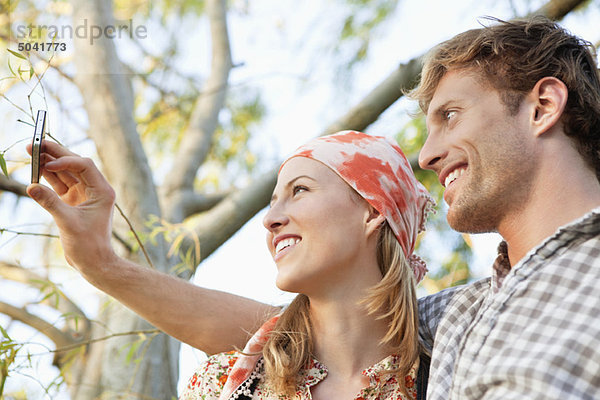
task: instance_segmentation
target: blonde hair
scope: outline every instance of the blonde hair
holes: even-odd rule
[[[380,229],[377,250],[377,258],[382,277],[381,281],[369,290],[368,295],[360,302],[366,306],[368,313],[389,321],[389,328],[386,334],[381,340],[381,344],[389,344],[394,348],[393,353],[399,356],[399,368],[389,372],[395,374],[403,392],[406,394],[405,377],[419,356],[417,303],[414,274],[408,264],[401,247],[386,221]],[[310,302],[306,295],[299,294],[280,316],[263,349],[263,355],[265,362],[266,379],[276,392],[293,397],[297,389],[300,372],[309,364],[314,351],[312,336],[312,327],[309,314]]]

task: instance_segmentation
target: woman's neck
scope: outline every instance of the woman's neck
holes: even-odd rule
[[[328,368],[330,378],[338,377],[343,379],[360,376],[363,370],[373,365],[392,353],[392,347],[388,345],[382,345],[380,342],[387,332],[388,328],[388,321],[378,319],[373,315],[368,314],[365,306],[358,303],[362,297],[350,295],[342,301],[320,301],[311,299],[310,314],[313,330],[314,349],[316,358]]]

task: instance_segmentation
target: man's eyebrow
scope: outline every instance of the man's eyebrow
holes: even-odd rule
[[[433,116],[438,116],[442,114],[448,107],[449,105],[455,101],[456,100],[451,99],[438,106],[431,112],[431,108],[428,113],[429,114]]]
[[[311,177],[312,176],[304,175],[300,175],[290,180],[285,186],[287,188],[291,186],[294,182],[301,178],[305,178],[309,179],[313,181],[315,181],[317,180]],[[270,201],[270,205],[278,198],[274,192],[273,194]]]

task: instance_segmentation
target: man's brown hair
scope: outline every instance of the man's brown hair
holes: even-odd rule
[[[495,24],[478,29],[466,31],[440,44],[431,50],[425,58],[420,85],[408,95],[419,101],[422,110],[426,113],[439,82],[448,70],[471,69],[481,74],[483,84],[488,85],[498,91],[509,112],[516,113],[525,95],[544,77],[554,77],[560,79],[568,88],[568,99],[561,120],[565,134],[574,140],[578,150],[600,179],[600,79],[594,47],[588,42],[573,35],[557,24],[544,17],[537,16],[527,19],[506,21],[490,18]]]

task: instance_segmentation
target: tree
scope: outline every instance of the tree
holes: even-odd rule
[[[12,74],[23,79],[9,81],[16,86],[31,82],[32,93],[61,97],[53,85],[45,85],[47,73],[68,82],[82,100],[88,127],[87,131],[105,174],[117,192],[120,215],[115,216],[114,236],[121,253],[128,258],[159,270],[189,278],[198,265],[268,203],[276,176],[276,165],[258,175],[252,170],[251,154],[245,150],[249,134],[265,113],[259,95],[233,93],[229,77],[235,65],[232,60],[225,0],[159,2],[142,6],[134,2],[103,2],[88,0],[71,0],[72,12],[70,26],[89,28],[87,37],[75,37],[72,65],[58,53],[47,58],[43,52],[14,52],[8,58],[23,65]],[[15,263],[0,263],[0,275],[4,278],[39,290],[44,303],[58,312],[68,322],[59,327],[25,308],[1,301],[0,313],[29,325],[49,337],[56,349],[54,362],[61,370],[72,399],[113,398],[170,398],[176,394],[178,343],[114,302],[105,298],[95,320],[49,278]],[[177,72],[175,84],[157,83],[157,79],[174,71],[179,50],[169,46],[158,56],[134,40],[119,49],[106,31],[96,39],[91,39],[92,27],[116,27],[130,16],[141,15],[150,23],[159,20],[165,27],[189,15],[204,16],[210,27],[211,55],[210,73],[200,84],[196,78]],[[415,85],[420,69],[420,56],[402,64],[354,106],[320,132],[326,134],[345,129],[364,130],[402,96],[402,91]],[[397,5],[397,1],[348,1],[354,6],[377,10],[369,29],[374,29]],[[584,1],[553,0],[537,11],[557,20]],[[199,169],[211,163],[236,169],[237,176],[221,176],[221,183],[206,178]],[[8,173],[0,178],[0,188],[17,196],[25,196],[24,184]],[[1,356],[8,366],[19,346],[4,329]],[[367,56],[369,40],[359,40],[360,44],[349,60],[355,65]],[[355,29],[355,19],[347,17],[341,36],[365,39]],[[153,65],[147,68],[133,61],[123,62],[127,50],[141,55]],[[161,171],[153,170],[148,148],[159,160],[162,155]],[[3,2],[9,15],[20,11],[17,2]],[[16,45],[10,32],[1,32],[11,49]],[[34,13],[30,21],[39,22],[44,15]],[[423,124],[418,128],[422,138]],[[464,246],[462,239],[456,247]]]

